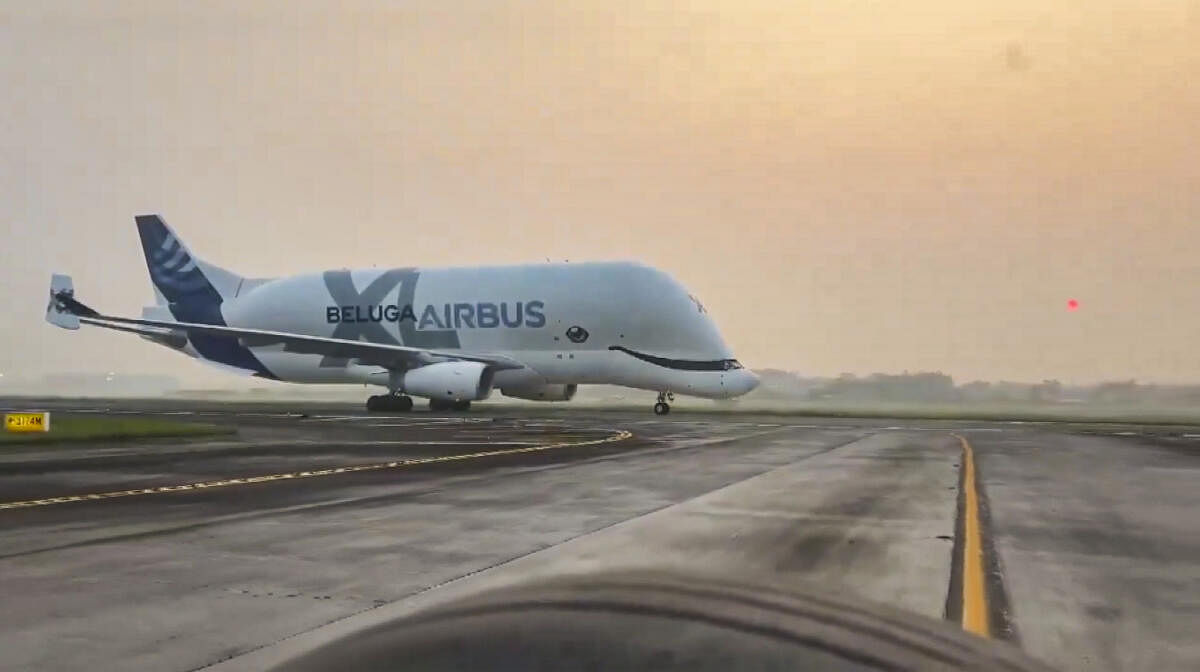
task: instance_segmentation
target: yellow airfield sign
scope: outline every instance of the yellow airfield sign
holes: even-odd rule
[[[25,412],[21,413],[5,413],[5,420],[4,422],[5,430],[11,432],[48,432],[50,428],[50,414],[47,412]]]

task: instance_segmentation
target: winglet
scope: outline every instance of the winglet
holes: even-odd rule
[[[80,328],[79,316],[70,310],[64,298],[69,297],[73,298],[74,291],[72,278],[67,275],[53,274],[49,294],[49,299],[45,316],[46,321],[56,326],[67,329],[76,330]]]

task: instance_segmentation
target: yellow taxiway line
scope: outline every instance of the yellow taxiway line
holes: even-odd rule
[[[974,455],[971,445],[964,437],[956,435],[962,445],[963,493],[964,497],[962,555],[960,573],[962,580],[962,629],[984,637],[992,637],[987,594],[984,553]]]
[[[430,464],[545,451],[559,448],[580,447],[617,442],[630,438],[632,433],[622,430],[608,430],[615,433],[603,438],[579,442],[563,442],[454,455],[409,459],[362,465],[344,466],[238,478],[232,478],[183,484],[97,493],[64,496],[22,501],[0,502],[0,510],[29,508],[74,502],[89,501],[197,490],[203,490],[285,480],[310,478],[360,472],[402,468]]]

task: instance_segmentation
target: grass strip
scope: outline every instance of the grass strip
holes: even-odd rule
[[[59,443],[87,441],[118,441],[145,438],[188,437],[233,434],[236,428],[204,423],[185,422],[148,418],[76,417],[61,415],[51,412],[50,432],[17,433],[0,430],[0,446],[51,443]]]

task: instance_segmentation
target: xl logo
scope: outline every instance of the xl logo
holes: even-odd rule
[[[430,304],[414,309],[413,299],[420,272],[412,268],[386,270],[369,283],[361,292],[356,289],[351,272],[346,270],[324,272],[323,279],[334,304],[325,307],[325,321],[334,325],[333,338],[434,349],[457,349],[461,347],[458,328],[489,329],[501,327],[542,328],[546,323],[543,301],[491,302]],[[345,366],[349,359],[325,356],[320,366]],[[384,302],[398,285],[396,300]],[[387,326],[396,323],[394,332]]]
[[[411,305],[420,273],[413,268],[389,269],[372,281],[360,293],[355,287],[350,270],[326,271],[323,276],[324,282],[334,303],[340,306],[357,306],[361,312],[368,313],[371,306],[379,306],[386,296],[399,285],[399,297],[397,303],[401,305]],[[384,327],[385,322],[369,321],[339,321],[333,331],[332,338],[351,340],[363,340],[380,343],[425,348],[460,348],[458,333],[452,329],[418,330],[412,321],[402,321],[398,323],[399,340]],[[348,359],[324,356],[319,366],[346,366]]]

